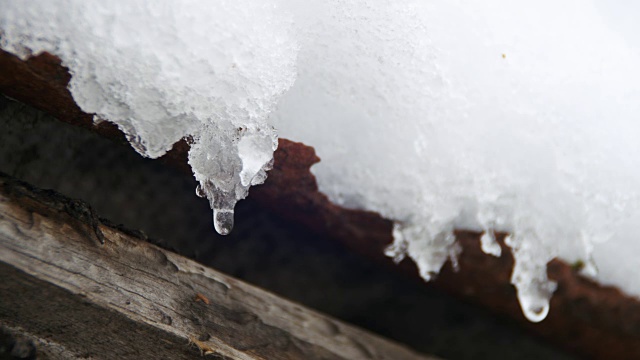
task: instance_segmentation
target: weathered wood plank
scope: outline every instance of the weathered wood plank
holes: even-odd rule
[[[201,350],[220,359],[427,359],[406,348],[283,299],[151,244],[126,231],[102,224],[87,205],[67,199],[55,192],[39,190],[0,174],[0,280],[0,324],[42,344],[51,343],[50,354],[72,354],[77,358],[122,359],[158,358],[184,359],[199,355]]]

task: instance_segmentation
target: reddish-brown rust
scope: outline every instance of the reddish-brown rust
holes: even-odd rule
[[[29,69],[37,74],[51,84],[57,84],[64,87],[68,86],[72,76],[69,73],[68,68],[61,66],[61,62],[59,58],[46,52],[29,58],[25,62]]]
[[[524,318],[517,302],[515,290],[509,283],[513,260],[503,240],[505,235],[501,233],[499,238],[504,254],[499,258],[486,255],[481,251],[479,243],[479,234],[461,231],[457,233],[458,239],[464,250],[460,258],[460,271],[456,274],[447,265],[436,282],[437,286],[450,292],[463,294],[466,298],[518,320],[522,326],[555,343],[587,358],[602,359],[623,359],[640,358],[640,302],[623,294],[616,288],[599,285],[581,276],[569,265],[559,260],[553,260],[548,267],[548,276],[559,283],[551,302],[551,309],[547,318],[539,324],[530,323]]]
[[[47,53],[42,53],[24,62],[14,56],[0,49],[0,92],[7,96],[28,104],[41,110],[57,118],[62,121],[86,128],[118,141],[125,141],[125,137],[114,124],[105,121],[94,126],[93,115],[85,113],[77,106],[66,87],[70,78],[67,68],[62,66],[60,60],[56,57]],[[62,73],[68,73],[65,77]]]
[[[549,276],[560,284],[553,298],[548,318],[536,325],[525,320],[519,308],[514,289],[509,281],[513,260],[503,241],[504,233],[499,238],[504,254],[499,258],[486,255],[480,250],[478,233],[460,231],[456,233],[464,252],[460,256],[460,271],[456,273],[447,264],[433,285],[487,307],[493,311],[515,319],[525,327],[550,341],[585,357],[600,359],[617,359],[640,358],[640,302],[624,295],[618,289],[598,285],[578,275],[568,264],[555,260],[549,264]],[[408,259],[395,266],[381,251],[391,242],[392,223],[374,213],[344,209],[331,203],[318,189],[315,178],[308,169],[319,160],[312,147],[280,138],[274,166],[265,184],[251,189],[251,197],[282,217],[295,221],[341,242],[350,248],[379,263],[407,273],[417,279],[418,275],[415,265]],[[0,50],[0,92],[44,111],[65,122],[84,127],[116,140],[125,139],[116,127],[107,123],[92,124],[92,115],[83,113],[74,102],[66,86],[69,80],[66,70],[55,56],[43,54],[24,62],[12,55]],[[185,141],[180,141],[163,159],[190,174],[186,158],[189,147]]]

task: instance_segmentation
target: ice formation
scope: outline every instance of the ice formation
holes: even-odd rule
[[[208,197],[213,210],[216,231],[227,234],[233,224],[233,209],[236,201],[245,197],[250,185],[261,183],[271,164],[272,155],[277,145],[275,133],[265,120],[280,96],[294,81],[297,46],[291,34],[291,21],[275,2],[243,0],[207,2],[203,0],[175,1],[136,1],[122,0],[101,2],[80,0],[40,1],[22,1],[1,0],[0,8],[0,46],[24,58],[45,51],[58,55],[73,75],[69,87],[77,104],[86,112],[96,114],[96,120],[105,119],[116,123],[139,153],[154,158],[161,156],[183,137],[193,142],[189,155],[189,162],[200,185],[198,194]]]
[[[157,158],[184,136],[192,142],[189,162],[200,185],[197,192],[210,198],[217,231],[227,233],[232,225],[235,200],[245,197],[250,186],[264,181],[277,142],[270,124],[276,126],[281,135],[314,146],[324,161],[314,167],[321,190],[339,205],[376,211],[395,221],[393,245],[386,252],[397,260],[411,256],[426,280],[435,276],[448,258],[454,261],[459,252],[453,230],[460,228],[484,231],[480,244],[486,253],[499,257],[502,251],[495,238],[496,230],[511,233],[506,242],[516,261],[512,277],[524,314],[533,322],[545,318],[555,286],[546,276],[546,263],[554,257],[586,263],[590,275],[603,282],[617,284],[630,293],[640,296],[640,282],[619,269],[640,266],[640,243],[632,238],[640,221],[637,185],[640,181],[640,122],[635,120],[640,109],[639,30],[624,1],[543,0],[528,3],[499,0],[412,1],[392,2],[355,0],[293,1],[140,1],[85,2],[80,0],[23,2],[0,0],[0,46],[22,56],[45,50],[60,56],[73,73],[71,91],[78,104],[86,111],[118,124],[139,152]]]
[[[512,276],[524,314],[533,322],[545,318],[555,285],[546,276],[546,263],[557,255],[571,262],[582,259],[592,271],[599,264],[599,280],[620,284],[633,282],[628,275],[611,273],[622,256],[633,269],[638,252],[598,259],[604,239],[631,238],[622,231],[625,223],[639,222],[637,185],[640,181],[639,111],[640,91],[638,32],[613,28],[622,26],[610,3],[589,1],[538,1],[529,3],[497,0],[380,2],[356,0],[318,2],[294,11],[301,41],[297,81],[281,100],[274,118],[280,135],[315,146],[323,161],[314,167],[321,191],[343,206],[373,210],[395,221],[394,243],[386,252],[397,260],[409,255],[417,264],[424,279],[431,279],[458,250],[453,229],[483,230],[482,249],[491,255],[501,255],[493,231],[509,231],[508,245],[517,260]],[[636,285],[624,289],[640,295],[640,282]],[[637,22],[628,21],[623,25],[637,30]]]

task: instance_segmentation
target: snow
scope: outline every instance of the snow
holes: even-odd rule
[[[511,232],[509,244],[517,262],[512,275],[525,316],[539,322],[548,313],[548,302],[555,286],[546,276],[546,263],[557,255],[571,262],[581,259],[593,269],[593,247],[614,236],[621,223],[637,216],[638,148],[636,137],[640,128],[637,120],[639,80],[637,49],[604,21],[595,2],[549,1],[529,3],[497,1],[419,2],[367,6],[370,2],[324,2],[311,11],[297,14],[304,35],[298,60],[298,80],[282,99],[275,116],[280,135],[313,145],[324,160],[314,168],[322,191],[342,206],[374,210],[395,221],[394,244],[386,252],[398,260],[407,255],[416,261],[425,280],[432,278],[457,251],[453,230],[459,228],[485,231],[481,245],[488,254],[500,254],[491,232],[498,230]]]
[[[546,263],[555,257],[586,263],[585,273],[604,283],[618,285],[631,294],[640,296],[640,280],[628,273],[639,266],[640,245],[632,236],[639,232],[640,130],[640,86],[638,25],[624,1],[543,0],[528,3],[493,0],[384,2],[380,1],[223,1],[213,4],[203,1],[116,1],[97,3],[77,0],[16,2],[0,0],[0,46],[23,57],[45,50],[60,56],[72,72],[71,94],[83,110],[118,124],[141,155],[159,157],[181,138],[191,141],[189,161],[199,185],[197,193],[210,199],[216,231],[224,234],[232,230],[234,202],[245,197],[250,186],[264,182],[277,142],[273,125],[282,136],[314,146],[323,161],[314,167],[321,191],[342,206],[376,211],[394,221],[394,243],[385,252],[397,261],[409,255],[417,264],[424,279],[432,279],[447,260],[455,260],[460,251],[453,229],[482,230],[481,247],[488,254],[499,257],[502,251],[495,240],[494,231],[510,232],[506,242],[516,261],[512,277],[525,317],[540,322],[547,314],[555,284],[546,277]]]
[[[547,314],[555,284],[546,277],[546,263],[558,255],[571,263],[581,259],[593,276],[596,266],[601,270],[597,278],[605,283],[634,283],[624,289],[640,295],[640,283],[622,272],[615,276],[603,267],[615,269],[623,256],[631,269],[639,265],[634,253],[619,252],[603,261],[597,249],[616,242],[635,242],[623,234],[635,234],[638,230],[619,232],[624,223],[638,223],[638,192],[640,156],[638,112],[640,88],[637,47],[618,31],[614,10],[601,16],[601,7],[609,9],[614,5],[584,1],[542,1],[531,3],[496,1],[419,1],[388,4],[366,1],[325,1],[305,11],[294,10],[301,40],[296,83],[283,97],[273,118],[281,136],[313,145],[323,160],[313,168],[321,190],[339,205],[376,211],[396,222],[393,245],[386,252],[397,261],[408,255],[416,262],[423,278],[432,279],[448,259],[454,258],[459,251],[453,229],[483,230],[482,250],[497,257],[501,252],[492,235],[495,230],[511,233],[507,244],[517,261],[512,276],[524,314],[532,321],[541,321]]]

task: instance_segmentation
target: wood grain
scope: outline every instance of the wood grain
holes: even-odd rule
[[[220,359],[429,359],[406,348],[283,299],[135,237],[132,232],[106,225],[95,217],[88,205],[64,197],[52,191],[42,191],[0,174],[0,279],[0,324],[27,337],[44,347],[43,353],[62,353],[75,358],[118,359],[162,358],[183,359],[203,354]]]

